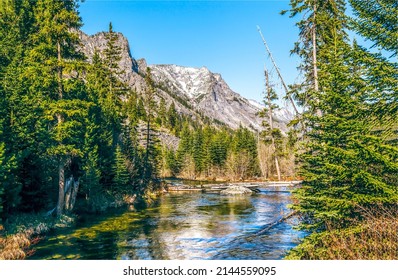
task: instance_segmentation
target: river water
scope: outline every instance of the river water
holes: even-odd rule
[[[123,211],[81,217],[74,227],[56,231],[34,246],[35,254],[29,259],[142,259],[147,260],[158,259],[162,260],[175,259],[282,259],[287,251],[298,244],[305,234],[292,228],[298,222],[293,218],[275,225],[267,230],[263,230],[289,212],[287,205],[291,202],[291,194],[287,192],[269,192],[261,189],[260,193],[249,196],[237,196],[231,197],[215,194],[195,192],[167,193],[159,198],[151,207],[138,211]]]

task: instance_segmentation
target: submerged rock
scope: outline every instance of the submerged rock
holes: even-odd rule
[[[220,194],[223,195],[248,195],[252,194],[252,191],[248,188],[241,186],[231,186],[226,189],[221,191]]]

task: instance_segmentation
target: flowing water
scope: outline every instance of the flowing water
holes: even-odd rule
[[[168,193],[162,196],[149,208],[138,211],[127,211],[81,217],[75,227],[56,231],[53,235],[49,235],[34,247],[36,252],[30,259],[159,259],[163,260],[170,259],[281,259],[289,249],[297,245],[305,234],[292,228],[297,221],[293,218],[279,223],[267,230],[263,230],[289,212],[287,205],[292,202],[290,192],[268,192],[262,189],[261,192],[250,196],[237,196],[231,197],[214,194],[195,192]]]

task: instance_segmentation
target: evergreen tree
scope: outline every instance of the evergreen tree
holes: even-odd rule
[[[297,192],[298,203],[293,207],[307,218],[303,226],[309,229],[318,230],[324,230],[328,224],[338,227],[349,227],[353,218],[361,218],[358,208],[367,208],[379,203],[397,203],[398,197],[396,175],[398,171],[396,162],[398,149],[386,144],[382,137],[376,134],[373,128],[374,122],[365,116],[370,116],[372,108],[367,105],[369,101],[368,87],[363,81],[362,69],[355,58],[358,57],[357,50],[349,45],[344,27],[344,19],[340,16],[344,11],[344,7],[336,6],[341,10],[331,15],[324,23],[326,29],[331,31],[318,50],[319,84],[318,105],[323,115],[306,116],[308,125],[307,140],[304,153],[300,155],[301,169],[301,174],[304,178],[303,185]]]
[[[226,131],[221,130],[214,135],[210,144],[209,150],[211,163],[219,169],[223,167],[227,158],[227,156],[229,148],[229,140],[230,140],[229,136]]]
[[[182,167],[183,161],[184,156],[185,156],[191,152],[193,144],[192,143],[192,135],[190,130],[189,125],[186,121],[183,126],[183,128],[180,135],[180,142],[177,151],[177,160],[180,166]]]
[[[0,177],[2,182],[3,182],[7,171],[4,167],[5,163],[4,150],[4,143],[1,143],[0,146]],[[0,217],[2,217],[3,207],[3,199],[4,189],[4,185],[3,183],[0,183]],[[0,221],[2,220],[1,218]],[[1,222],[0,224],[1,226]]]
[[[260,170],[257,151],[257,142],[255,137],[253,133],[246,128],[240,126],[234,134],[232,142],[232,153],[234,154],[234,158],[238,160],[236,168],[237,172],[242,179],[253,177],[260,175]]]
[[[111,22],[109,24],[108,32],[105,33],[105,38],[107,42],[106,45],[107,46],[104,51],[104,62],[109,71],[109,92],[112,92],[116,83],[118,83],[117,76],[123,73],[119,67],[118,64],[121,59],[121,48],[118,44],[118,34],[113,31],[113,26]]]
[[[210,126],[206,125],[203,129],[203,141],[202,148],[203,146],[202,157],[202,167],[204,172],[207,177],[210,175],[212,165],[211,162],[211,151],[210,149],[214,132],[215,132]]]
[[[203,134],[202,130],[199,128],[194,132],[193,137],[192,149],[191,153],[194,161],[196,173],[200,174],[203,170],[204,149],[204,145]]]
[[[109,30],[105,34],[105,38],[107,41],[107,46],[103,52],[104,58],[102,62],[105,69],[102,69],[108,77],[103,81],[108,85],[108,89],[105,94],[105,98],[103,101],[103,106],[109,122],[111,122],[111,126],[113,137],[113,147],[117,146],[117,140],[121,132],[121,126],[122,122],[121,115],[121,97],[126,91],[125,85],[120,81],[120,77],[123,73],[118,64],[121,59],[121,48],[118,44],[118,34],[113,31],[112,23],[109,23]]]
[[[166,106],[165,102],[163,98],[160,98],[159,107],[157,114],[156,123],[160,126],[165,126],[166,124]]]
[[[0,171],[0,177],[1,181],[0,186],[0,215],[2,211],[6,212],[3,214],[9,214],[11,209],[15,209],[18,205],[20,201],[20,195],[19,197],[21,186],[18,182],[14,172],[16,168],[16,161],[15,157],[7,157],[5,154],[5,147],[4,143],[0,143],[0,162],[1,166]]]
[[[58,165],[58,192],[57,215],[62,214],[64,205],[65,193],[65,170],[67,163],[73,161],[73,158],[81,155],[81,138],[77,135],[84,132],[84,123],[88,105],[78,98],[83,84],[72,74],[76,69],[76,62],[81,61],[82,57],[76,50],[79,39],[76,31],[81,25],[81,20],[77,13],[77,1],[58,1],[40,0],[35,4],[34,11],[35,19],[34,28],[36,32],[32,34],[32,48],[28,53],[26,62],[28,66],[24,74],[30,85],[29,90],[40,98],[43,106],[44,116],[48,120],[50,144],[47,149],[47,153],[57,159]],[[69,73],[67,79],[65,73]]]
[[[296,23],[300,31],[299,38],[291,52],[293,54],[297,54],[302,60],[299,68],[304,76],[304,82],[291,86],[292,92],[299,103],[304,109],[304,121],[308,115],[317,114],[318,116],[322,114],[319,108],[320,92],[323,90],[319,82],[319,65],[320,55],[320,50],[327,47],[328,43],[333,36],[334,32],[343,33],[347,24],[344,13],[345,5],[345,0],[332,0],[328,1],[322,0],[290,0],[291,9],[288,11],[282,11],[281,14],[289,13],[290,17],[294,17],[300,14],[304,17]],[[303,120],[297,120],[299,121],[303,124]]]
[[[371,49],[373,53],[358,45],[354,41],[355,55],[355,60],[358,65],[357,69],[361,72],[362,81],[368,85],[367,95],[369,109],[373,117],[373,121],[378,123],[377,129],[380,133],[383,129],[384,136],[396,144],[398,141],[398,129],[397,125],[398,121],[398,63],[391,58],[397,56],[398,20],[396,16],[398,9],[398,4],[394,1],[368,1],[355,0],[350,1],[355,17],[350,19],[351,28],[368,40],[374,43]],[[382,53],[378,52],[374,52],[373,46],[385,51]]]
[[[146,115],[145,147],[144,166],[144,170],[143,177],[144,181],[150,180],[157,177],[158,160],[158,149],[157,144],[156,133],[153,127],[154,116],[156,105],[155,101],[155,97],[156,91],[154,86],[154,82],[152,79],[151,72],[149,67],[147,67],[145,79],[147,88],[144,95],[144,103]]]
[[[170,170],[171,176],[176,177],[179,172],[179,168],[178,163],[176,159],[176,155],[174,151],[175,150],[169,149],[166,154],[166,164],[168,169]]]
[[[172,130],[176,130],[175,129],[177,126],[178,115],[175,108],[175,104],[173,101],[169,107],[167,114],[167,122],[168,120],[167,127],[168,127]]]
[[[116,171],[118,170],[115,166],[119,160],[117,148],[122,137],[130,138],[130,135],[122,135],[123,126],[129,126],[128,131],[133,131],[138,121],[135,108],[128,104],[122,107],[121,96],[127,93],[126,87],[120,80],[120,76],[124,74],[119,67],[119,62],[121,58],[121,48],[118,44],[118,34],[114,32],[112,24],[110,22],[108,32],[104,33],[107,44],[102,54],[104,59],[101,59],[100,53],[96,50],[93,57],[92,64],[89,68],[87,78],[87,83],[91,92],[90,99],[95,105],[95,109],[91,112],[95,112],[95,122],[97,125],[97,129],[94,135],[98,148],[98,154],[101,155],[98,159],[98,166],[100,173],[100,183],[105,190],[110,190],[115,188],[117,177]],[[131,94],[130,99],[134,102],[136,95]],[[130,117],[130,124],[126,120],[126,116]]]
[[[278,180],[281,180],[281,173],[279,163],[279,157],[281,156],[282,146],[282,135],[280,129],[274,128],[273,121],[273,110],[278,108],[278,106],[275,102],[278,98],[276,93],[272,87],[269,80],[269,74],[267,70],[268,69],[264,69],[266,81],[266,91],[264,99],[264,102],[266,106],[260,113],[260,117],[268,119],[268,122],[263,119],[262,125],[265,129],[261,133],[262,137],[266,143],[270,143],[272,147],[273,151],[273,156],[275,164],[275,168],[277,173]]]
[[[26,83],[22,76],[24,72],[24,67],[23,60],[26,52],[30,47],[29,33],[32,32],[33,14],[32,16],[33,9],[32,4],[28,1],[13,1],[3,1],[0,10],[0,100],[0,143],[4,144],[4,153],[5,161],[10,163],[7,176],[3,179],[2,184],[7,185],[4,191],[4,196],[8,197],[5,202],[5,211],[4,215],[24,202],[20,195],[21,190],[26,187],[33,194],[38,194],[31,190],[41,185],[41,182],[35,186],[35,181],[33,177],[29,178],[29,175],[39,174],[40,170],[33,170],[42,164],[27,167],[24,163],[27,158],[33,158],[32,154],[42,146],[39,136],[42,130],[40,124],[42,121],[37,117],[38,99],[27,95],[25,87]],[[38,155],[35,162],[40,162]],[[33,200],[28,201],[30,204]]]
[[[115,176],[113,180],[113,191],[115,194],[126,193],[130,182],[130,175],[127,168],[126,159],[122,152],[122,148],[118,145],[116,149],[114,171]]]
[[[366,39],[374,42],[373,47],[377,46],[392,53],[392,56],[397,56],[398,52],[397,41],[398,43],[398,16],[397,18],[398,10],[398,3],[394,0],[353,0],[349,0],[356,18],[351,21],[352,28]]]

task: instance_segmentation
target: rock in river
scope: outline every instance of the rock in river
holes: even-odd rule
[[[221,191],[220,194],[223,195],[240,195],[245,194],[243,195],[248,195],[252,194],[252,191],[248,188],[241,186],[231,186],[226,189]]]

